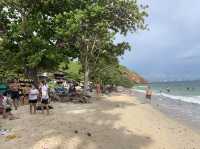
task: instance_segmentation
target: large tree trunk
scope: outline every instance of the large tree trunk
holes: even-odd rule
[[[85,65],[84,78],[84,89],[83,94],[86,95],[87,95],[87,93],[89,82],[89,75],[90,71],[87,57],[86,55],[85,61]]]
[[[37,69],[33,69],[32,76],[33,81],[35,86],[37,87],[35,88],[39,88],[39,81]]]
[[[38,73],[36,68],[26,68],[25,73],[27,78],[32,79],[34,84],[38,89],[39,86],[39,82]]]

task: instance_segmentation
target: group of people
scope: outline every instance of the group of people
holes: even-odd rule
[[[3,117],[4,118],[14,119],[15,118],[11,112],[12,111],[12,107],[13,105],[16,111],[19,105],[20,96],[21,96],[19,85],[15,79],[12,83],[9,84],[9,88],[8,91],[5,92],[0,94],[0,110],[2,111]],[[45,81],[42,81],[40,85],[37,87],[33,84],[32,83],[31,87],[27,93],[28,97],[28,101],[30,106],[30,114],[36,114],[37,108],[37,104],[38,102],[42,103],[40,104],[42,112],[43,113],[44,113],[44,109],[46,109],[48,115],[49,113],[49,88]]]
[[[51,93],[63,94],[71,97],[80,94],[80,90],[81,92],[84,88],[84,85],[81,81],[80,83],[75,81],[71,81],[55,82],[57,81],[53,82],[59,85],[58,86],[53,88],[53,90],[51,87]],[[101,93],[103,89],[103,86],[99,85],[101,84],[97,82],[95,86],[93,83],[89,83],[87,87],[87,91],[90,92],[94,91],[92,90],[95,89],[96,89],[96,93],[98,97]],[[108,89],[109,91],[109,85],[108,87],[107,85],[105,89]]]
[[[36,110],[37,110],[36,108],[37,102],[41,102],[41,107],[43,114],[44,112],[44,107],[46,110],[48,115],[49,113],[49,90],[48,86],[45,81],[42,81],[42,82],[38,89],[37,89],[35,85],[32,85],[32,86],[29,92],[28,98],[30,106],[30,111],[31,115],[32,113],[36,114]]]

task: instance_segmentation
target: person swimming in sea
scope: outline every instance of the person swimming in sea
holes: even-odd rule
[[[169,87],[165,89],[167,90],[166,91],[169,93],[171,91]]]

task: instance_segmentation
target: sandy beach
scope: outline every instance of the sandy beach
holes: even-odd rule
[[[16,116],[20,117],[20,119],[10,121],[6,120],[0,119],[0,124],[1,128],[10,129],[10,132],[6,135],[15,136],[10,138],[5,136],[0,136],[0,149],[200,149],[200,134],[161,113],[148,104],[143,104],[138,101],[136,97],[125,94],[116,93],[108,96],[103,96],[100,100],[95,100],[89,104],[56,103],[53,103],[54,108],[51,112],[49,116],[39,113],[30,116],[28,106],[20,107],[18,111],[14,111]]]

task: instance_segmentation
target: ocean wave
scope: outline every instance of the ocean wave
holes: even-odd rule
[[[200,96],[177,96],[164,93],[161,93],[160,95],[171,99],[184,101],[185,102],[197,104],[200,104]]]
[[[154,92],[154,95],[159,96],[166,97],[174,100],[178,100],[189,103],[200,104],[200,96],[177,96],[169,94],[163,93],[158,93]],[[146,91],[145,90],[135,89],[133,90],[141,93],[145,93]],[[162,100],[162,98],[158,98],[161,100]]]
[[[145,93],[147,91],[138,89],[133,89],[133,90],[141,93]]]

